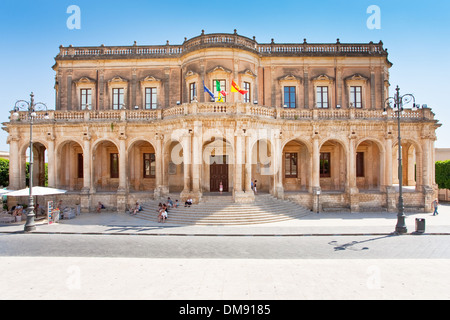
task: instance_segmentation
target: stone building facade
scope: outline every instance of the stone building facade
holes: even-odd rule
[[[382,43],[354,44],[335,43],[325,44],[296,43],[286,44],[264,43],[236,34],[204,34],[184,41],[181,45],[122,46],[118,47],[61,47],[55,59],[55,110],[48,112],[50,119],[44,119],[44,112],[38,112],[33,125],[35,184],[43,184],[43,163],[48,160],[48,186],[68,189],[67,201],[81,204],[83,210],[93,209],[98,201],[122,211],[134,202],[175,193],[183,200],[188,197],[200,202],[204,193],[217,192],[221,181],[225,192],[231,192],[236,202],[253,202],[255,196],[251,188],[251,181],[257,180],[258,192],[269,192],[277,197],[294,201],[312,209],[395,210],[398,196],[395,186],[398,182],[397,165],[397,113],[389,108],[384,112],[389,94],[389,69],[392,65]],[[434,153],[435,129],[440,126],[429,108],[423,108],[416,111],[406,110],[401,114],[403,169],[404,185],[410,187],[404,195],[406,207],[427,209],[437,191],[434,179]],[[17,118],[11,115],[10,122],[4,124],[10,146],[10,189],[25,188],[25,162],[29,139],[28,114],[22,111]],[[210,95],[204,91],[204,85],[217,97],[216,82],[225,93],[224,102],[211,101]],[[248,92],[244,94],[230,91],[233,81]]]

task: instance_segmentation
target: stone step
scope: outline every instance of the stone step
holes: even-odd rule
[[[295,203],[275,198],[269,194],[263,194],[256,197],[254,204],[243,204],[235,203],[232,197],[227,195],[209,196],[203,197],[201,202],[190,207],[184,207],[184,203],[177,208],[169,208],[167,223],[182,224],[211,225],[239,225],[263,223],[267,223],[301,218],[311,213],[309,210]],[[157,221],[157,214],[158,204],[167,200],[167,196],[163,199],[158,199],[149,201],[143,204],[143,211],[139,212],[135,217],[146,220]],[[177,199],[176,195],[168,195],[172,200]]]

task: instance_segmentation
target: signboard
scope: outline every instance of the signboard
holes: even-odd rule
[[[48,201],[47,209],[48,215],[48,224],[50,224],[55,223],[59,221],[60,212],[58,209],[54,208],[53,207],[53,201]]]

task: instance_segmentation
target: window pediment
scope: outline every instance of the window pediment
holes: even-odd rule
[[[88,77],[81,77],[81,78],[75,81],[73,81],[77,84],[93,84],[97,82],[95,80]]]
[[[232,71],[221,66],[217,66],[213,68],[208,71],[207,74],[214,73],[221,73],[219,72],[231,74],[232,72]]]
[[[330,83],[334,81],[334,78],[331,77],[325,74],[322,74],[312,78],[312,81],[325,81],[330,82]]]
[[[125,79],[119,76],[116,76],[107,82],[110,84],[117,84],[128,83],[128,80]]]
[[[150,76],[147,76],[139,82],[142,82],[140,83],[156,82],[161,82],[161,79],[157,78],[153,76],[149,75]]]
[[[302,78],[291,74],[288,74],[278,78],[279,83],[280,82],[285,81],[298,81],[302,82]]]
[[[243,71],[239,72],[240,75],[247,76],[254,78],[256,78],[256,74],[254,74],[250,69],[246,69]]]
[[[354,74],[344,79],[346,81],[360,81],[367,82],[369,79],[366,77],[360,74]]]
[[[198,73],[191,70],[190,69],[187,73],[186,71],[185,77],[186,81],[188,79],[194,78],[199,76],[199,74]]]

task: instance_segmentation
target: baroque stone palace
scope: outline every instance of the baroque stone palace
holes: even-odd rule
[[[230,192],[236,202],[253,202],[255,195],[251,188],[251,181],[257,180],[257,191],[270,193],[279,198],[289,199],[314,210],[330,208],[357,210],[396,210],[398,200],[397,139],[397,113],[386,107],[385,101],[389,96],[389,69],[392,65],[382,43],[350,44],[338,42],[327,44],[293,43],[288,44],[264,43],[236,34],[205,34],[202,30],[202,35],[184,41],[182,45],[149,45],[82,47],[61,47],[54,66],[56,99],[55,110],[48,111],[49,119],[44,118],[45,112],[37,112],[33,128],[34,154],[34,180],[36,185],[44,184],[44,161],[48,160],[48,186],[70,190],[64,199],[71,204],[80,203],[84,211],[94,208],[99,201],[122,212],[135,202],[179,193],[182,201],[189,197],[199,202],[206,193],[219,191],[221,183],[224,192]],[[400,114],[401,122],[404,185],[409,187],[404,194],[406,209],[428,209],[437,192],[434,176],[434,152],[435,130],[440,126],[429,108],[409,109]],[[10,122],[4,124],[10,146],[10,189],[25,188],[25,164],[30,132],[27,112],[20,112],[18,117],[11,114]],[[231,92],[233,81],[247,93]],[[217,102],[219,85],[224,102]],[[204,85],[214,94],[216,101],[204,90]]]

